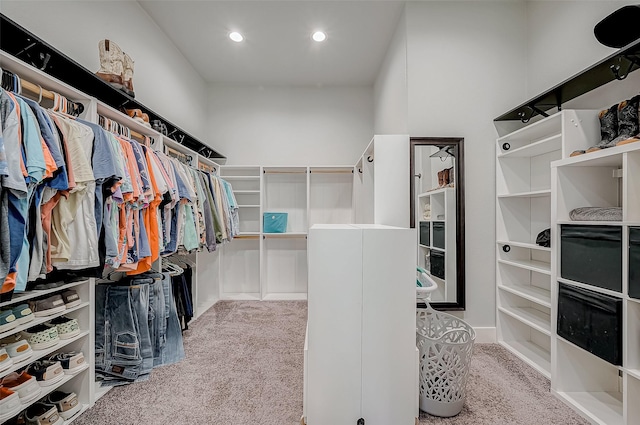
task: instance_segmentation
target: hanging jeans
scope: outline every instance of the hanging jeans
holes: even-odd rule
[[[168,365],[176,363],[184,359],[185,355],[182,336],[182,333],[172,292],[172,283],[170,273],[163,273],[162,287],[164,295],[165,305],[166,328],[164,348],[162,351],[162,365]]]

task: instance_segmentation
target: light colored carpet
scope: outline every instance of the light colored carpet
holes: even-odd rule
[[[169,423],[208,425],[298,425],[302,410],[303,350],[306,316],[306,303],[297,301],[279,302],[219,302],[193,324],[185,336],[186,360],[179,364],[154,370],[150,381],[113,389],[73,424],[81,425],[157,425]],[[549,393],[549,382],[499,346],[478,344],[474,352],[467,404],[459,416],[447,419],[435,418],[422,414],[420,424],[495,425],[577,425],[586,423]]]

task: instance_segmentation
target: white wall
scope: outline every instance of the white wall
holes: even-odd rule
[[[373,87],[325,87],[249,86],[218,85],[212,84],[209,91],[209,119],[207,123],[211,142],[228,156],[227,164],[254,165],[354,165],[373,135]]]
[[[614,11],[625,5],[638,3],[637,0],[630,1],[527,1],[527,48],[528,52],[527,67],[527,99],[552,87],[616,51],[599,43],[594,35],[594,28],[597,23]]]
[[[638,4],[634,1],[573,1],[551,2],[527,1],[528,55],[527,99],[550,88],[617,51],[599,43],[592,32],[597,23],[614,11],[628,4]],[[640,71],[636,71],[623,81],[614,81],[572,101],[563,105],[567,109],[595,109],[608,107],[638,93],[640,86]]]
[[[106,38],[114,41],[135,60],[134,86],[136,99],[204,142],[208,140],[208,129],[206,123],[207,85],[204,81],[157,25],[135,1],[20,1],[2,0],[0,11],[16,22],[58,49],[91,71],[97,71],[99,66],[98,42]],[[212,145],[216,150],[219,146]]]
[[[375,134],[408,134],[408,97],[407,74],[407,30],[405,13],[403,12],[392,40],[388,48],[385,58],[375,82],[374,89],[374,96]]]
[[[525,4],[520,2],[413,2],[406,6],[408,51],[408,123],[410,136],[464,137],[465,160],[466,246],[466,285],[467,309],[463,317],[476,327],[495,327],[495,140],[497,135],[492,121],[496,116],[516,105],[525,93],[524,77],[526,61]]]

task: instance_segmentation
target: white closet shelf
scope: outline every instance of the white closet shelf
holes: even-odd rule
[[[551,274],[551,267],[550,263],[532,260],[513,260],[499,259],[498,262],[533,271],[544,274],[549,275]]]
[[[432,247],[434,246],[430,247],[430,249],[435,250],[433,251],[445,252],[445,249],[440,248],[436,247]]]
[[[548,379],[551,379],[551,356],[550,352],[530,341],[500,341],[500,344],[510,351],[526,363],[534,368]]]
[[[285,238],[289,237],[293,238],[302,237],[306,237],[308,233],[304,232],[287,232],[283,233],[263,233],[264,238]]]
[[[557,276],[557,281],[560,282],[578,287],[580,288],[589,290],[603,294],[608,295],[619,298],[624,298],[622,293],[603,288],[571,280]]]
[[[432,195],[436,195],[445,193],[447,190],[451,190],[451,191],[455,189],[454,187],[446,187],[442,188],[436,188],[418,195],[419,198],[424,197],[426,197]]]
[[[551,296],[550,291],[537,287],[529,285],[498,285],[498,288],[507,292],[511,293],[545,307],[551,308]]]
[[[640,299],[634,298],[627,296],[626,298],[628,301],[640,304]]]
[[[260,205],[238,205],[239,208],[260,208]]]
[[[506,198],[527,198],[544,197],[551,196],[551,192],[550,188],[545,190],[541,190],[524,192],[509,194],[501,194],[496,197],[503,199]]]
[[[526,126],[498,139],[498,143],[509,142],[514,142],[518,141],[523,142],[537,141],[551,134],[555,134],[561,131],[562,123],[562,112],[558,112],[558,113]]]
[[[589,153],[552,162],[550,167],[575,166],[608,166],[613,167],[618,166],[622,166],[623,154],[629,152],[637,150],[640,145],[637,143],[630,143],[630,144],[604,149],[594,152]]]
[[[582,225],[605,226],[621,226],[625,224],[623,222],[615,221],[581,221],[561,220],[557,220],[557,224]]]
[[[258,181],[260,180],[260,176],[232,176],[228,175],[230,176],[220,176],[222,179],[227,180],[253,180]]]
[[[53,293],[59,292],[88,282],[88,279],[80,281],[69,283],[56,288],[44,290],[36,291],[29,291],[15,294],[12,300],[0,303],[0,308],[9,305],[17,305],[31,299],[44,296]]]
[[[257,301],[261,300],[261,294],[258,292],[251,293],[247,292],[248,293],[223,293],[221,297],[222,300],[245,301]]]
[[[514,318],[546,335],[550,336],[551,334],[550,315],[530,307],[523,307],[503,306],[498,308],[502,312]]]
[[[238,194],[260,194],[260,190],[233,190],[233,193]],[[225,177],[227,176],[222,176],[223,179],[227,178]]]
[[[574,407],[588,417],[594,423],[600,425],[624,425],[623,412],[623,405],[622,394],[618,392],[557,392],[557,395],[566,402]]]
[[[430,249],[431,247],[427,245],[419,244],[419,246],[423,248]]]
[[[498,155],[498,159],[505,158],[512,158],[533,157],[556,151],[561,150],[562,135],[559,133],[552,136],[536,142],[511,150],[510,150]]]
[[[27,366],[36,360],[41,359],[56,351],[61,349],[68,345],[89,335],[90,331],[84,331],[74,337],[67,339],[61,339],[59,343],[54,346],[44,350],[33,350],[33,354],[27,359],[23,361],[16,363],[10,368],[0,374],[2,377],[7,375],[12,372],[16,371],[23,368]]]
[[[624,368],[624,371],[631,377],[635,379],[640,380],[640,369],[632,369]]]
[[[58,317],[65,315],[69,313],[89,306],[89,302],[84,302],[79,305],[72,308],[56,314],[50,316],[42,317],[34,317],[34,319],[27,323],[18,326],[6,332],[0,333],[0,339],[3,339],[7,337],[40,324],[44,323]]]
[[[507,245],[524,248],[542,251],[551,252],[551,248],[545,247],[543,247],[539,245],[531,243],[518,242],[503,240],[499,240],[496,242],[500,245]]]

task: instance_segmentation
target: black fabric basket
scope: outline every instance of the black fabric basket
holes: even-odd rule
[[[422,222],[421,220],[420,225],[420,243],[421,245],[430,246],[430,222]]]
[[[629,239],[630,248],[629,249],[629,296],[631,297],[640,299],[640,228],[630,228]]]
[[[441,279],[445,280],[445,254],[446,253],[434,250],[431,250],[430,257],[430,270],[432,275]]]
[[[561,248],[560,269],[562,277],[568,279],[620,292],[622,291],[622,228],[617,226],[600,226],[562,225],[561,230]]]
[[[445,222],[433,222],[433,247],[439,248],[441,249],[445,249]]]
[[[623,333],[622,314],[622,299],[565,284],[559,282],[558,315],[557,332],[559,336],[610,363],[618,366],[622,366],[622,337]]]

